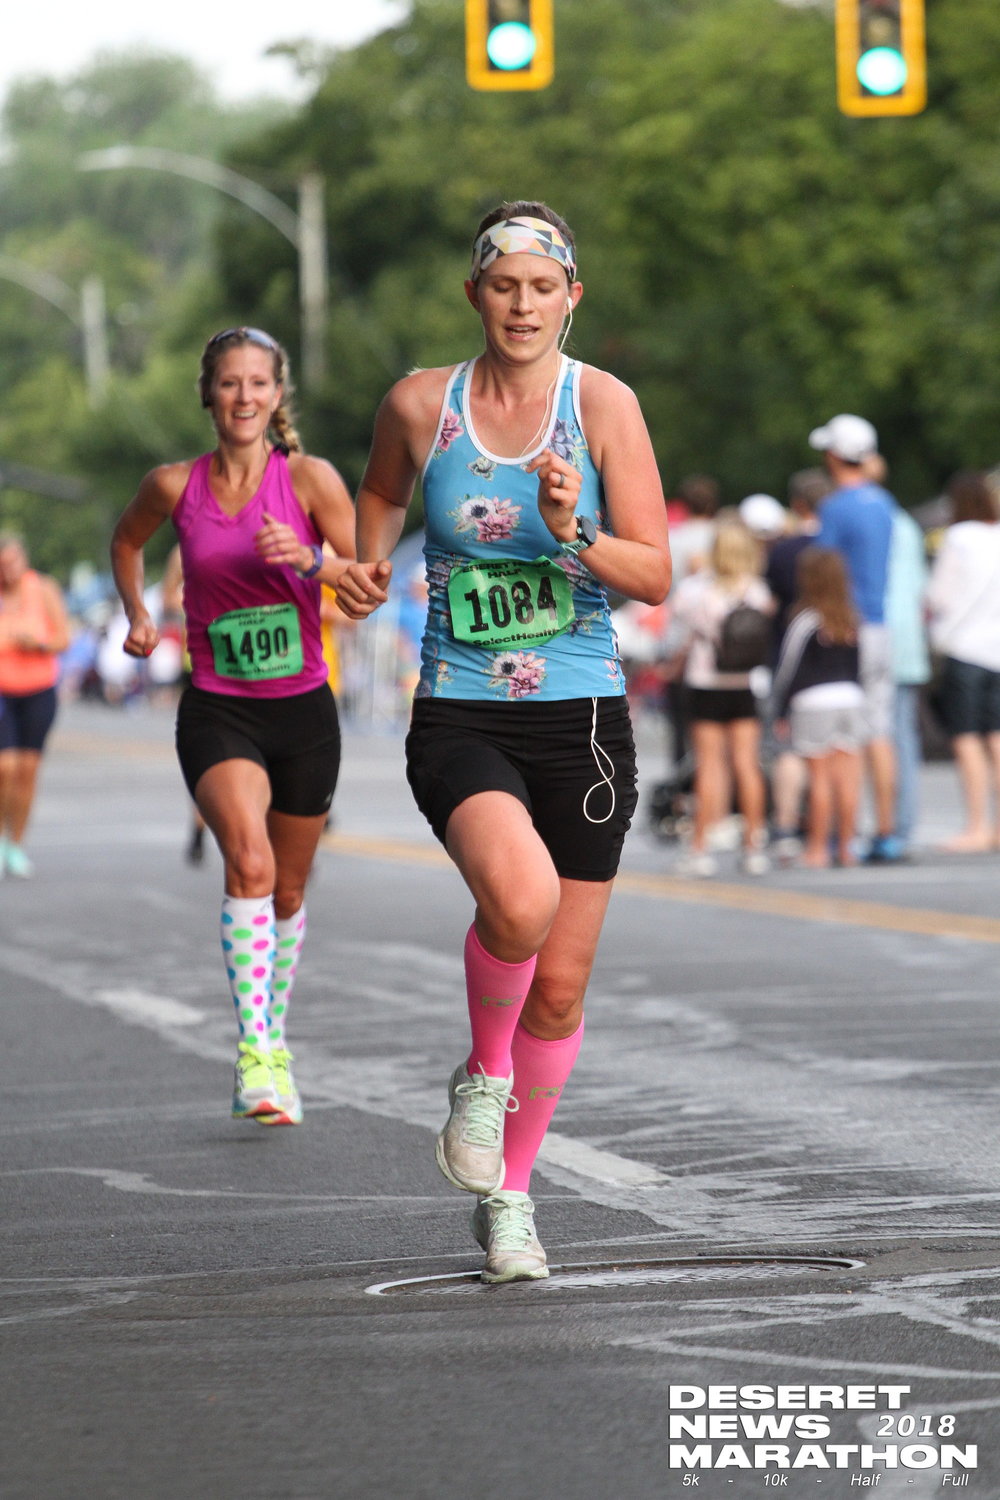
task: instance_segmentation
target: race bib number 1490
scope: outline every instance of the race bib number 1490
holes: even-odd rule
[[[219,676],[247,681],[261,681],[292,676],[302,671],[303,651],[298,612],[294,604],[286,603],[231,611],[219,617],[208,626],[208,634],[212,647],[215,671]]]

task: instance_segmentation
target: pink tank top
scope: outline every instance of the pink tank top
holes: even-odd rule
[[[327,681],[327,669],[322,653],[319,582],[299,579],[292,568],[266,564],[256,553],[252,539],[264,523],[264,512],[291,526],[306,546],[323,540],[292,489],[286,455],[272,450],[258,491],[233,517],[223,511],[209,487],[210,453],[197,459],[172,517],[181,546],[187,638],[194,686],[215,693],[273,699],[309,692]]]

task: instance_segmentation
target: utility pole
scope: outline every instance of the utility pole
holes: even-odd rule
[[[143,168],[172,173],[210,186],[236,199],[265,219],[295,247],[298,255],[303,388],[315,389],[324,378],[326,366],[326,325],[328,305],[328,267],[322,177],[317,172],[306,173],[300,181],[298,214],[257,183],[216,162],[161,148],[120,145],[86,153],[78,159],[78,167],[85,171]]]
[[[98,276],[89,276],[84,281],[79,294],[60,279],[52,274],[7,256],[0,255],[0,278],[19,284],[59,309],[81,330],[88,403],[95,410],[105,399],[110,372],[103,281]]]

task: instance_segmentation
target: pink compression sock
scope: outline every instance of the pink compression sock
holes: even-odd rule
[[[520,1025],[516,1029],[512,1045],[514,1075],[513,1096],[518,1102],[517,1111],[506,1115],[504,1129],[504,1190],[528,1192],[532,1168],[564,1086],[574,1066],[583,1037],[584,1025],[582,1021],[576,1032],[564,1039],[548,1040],[537,1038]]]
[[[511,1071],[511,1042],[522,1006],[531,984],[536,962],[535,956],[522,963],[510,964],[494,958],[480,943],[473,924],[467,933],[464,954],[468,1003],[472,1035],[472,1046],[467,1065],[471,1074],[482,1070],[487,1076],[507,1078]]]

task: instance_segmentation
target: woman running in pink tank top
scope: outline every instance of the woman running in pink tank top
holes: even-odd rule
[[[320,632],[320,584],[334,585],[353,554],[353,506],[344,482],[330,463],[303,454],[285,404],[290,393],[287,355],[262,329],[227,328],[210,339],[202,355],[199,391],[217,432],[215,449],[199,458],[161,466],[146,475],[115,528],[111,551],[115,580],[131,627],[123,649],[132,656],[147,657],[158,643],[159,632],[143,601],[143,547],[169,518],[179,539],[192,678],[178,708],[177,749],[186,784],[223,855],[225,884],[221,917],[221,943],[239,1031],[232,1115],[266,1124],[298,1124],[303,1116],[286,1037],[287,1010],[305,931],[305,888],[332,799],[339,769],[340,739],[336,704],[328,685]]]

